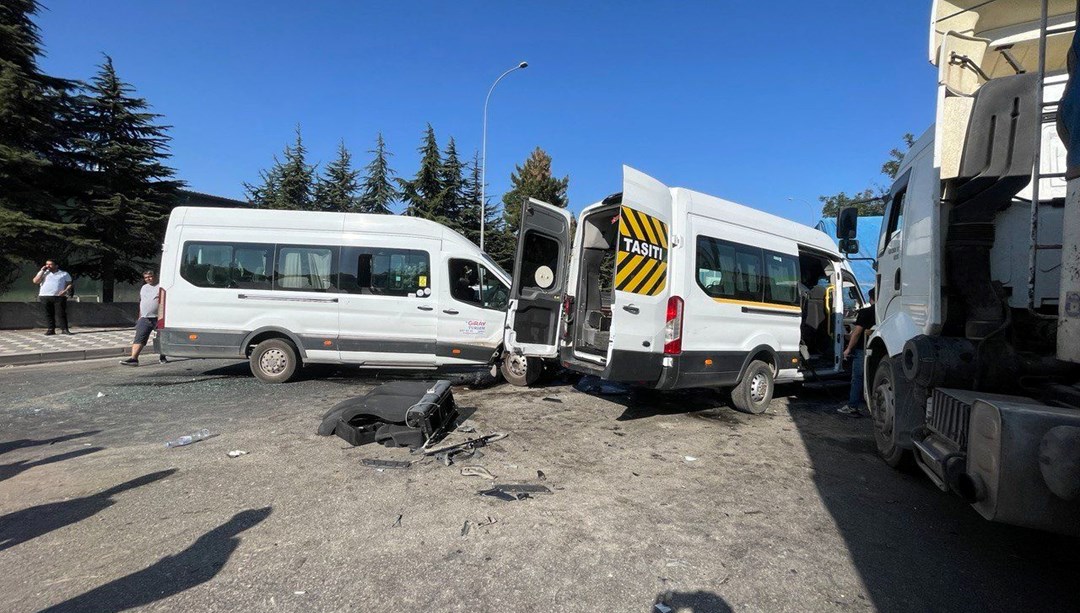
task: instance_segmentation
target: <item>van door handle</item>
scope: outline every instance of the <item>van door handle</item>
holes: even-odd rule
[[[434,308],[430,306],[425,305],[421,305],[416,308],[423,311],[430,311],[434,310]]]
[[[895,273],[894,280],[894,291],[901,291],[901,270],[898,268]]]
[[[640,314],[640,309],[634,305],[630,305],[625,305],[621,308],[626,311],[633,314]]]
[[[459,311],[452,309],[444,309],[442,312],[446,314],[452,315],[456,315],[459,314]]]

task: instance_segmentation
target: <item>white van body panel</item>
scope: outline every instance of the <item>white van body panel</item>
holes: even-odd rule
[[[435,368],[439,366],[484,364],[493,356],[500,344],[506,311],[456,300],[451,294],[448,265],[453,257],[483,268],[497,282],[508,286],[510,277],[466,238],[434,222],[411,217],[336,213],[179,207],[170,216],[162,257],[161,286],[165,291],[165,317],[160,337],[165,355],[200,357],[245,357],[252,341],[269,334],[291,339],[306,362],[345,363],[369,367]],[[355,270],[366,251],[385,253],[380,261],[391,267],[401,250],[426,255],[427,272],[416,277],[422,287],[410,293],[344,289],[346,270]],[[184,246],[193,243],[206,246],[199,256],[213,253],[214,248],[233,249],[229,267],[206,265],[205,278],[184,279]],[[277,287],[282,275],[294,274],[281,266],[305,266],[309,272],[327,280],[329,286],[310,290]],[[290,246],[304,246],[305,254],[290,255]],[[331,261],[333,270],[316,270]],[[343,257],[352,259],[343,268]],[[241,282],[231,281],[238,274]]]

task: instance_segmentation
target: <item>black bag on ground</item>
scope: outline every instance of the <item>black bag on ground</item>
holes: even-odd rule
[[[420,448],[431,438],[453,424],[457,414],[449,380],[432,381],[399,381],[382,384],[364,395],[340,402],[326,413],[318,429],[318,434],[325,436],[335,434],[354,446],[375,442],[391,447]]]

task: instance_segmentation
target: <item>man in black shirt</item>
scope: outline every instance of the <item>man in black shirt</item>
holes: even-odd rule
[[[844,360],[852,358],[852,376],[848,403],[838,409],[838,413],[854,416],[860,416],[860,407],[864,407],[863,396],[864,370],[864,355],[865,339],[875,322],[875,291],[872,287],[867,294],[871,305],[859,310],[847,345],[843,353]]]

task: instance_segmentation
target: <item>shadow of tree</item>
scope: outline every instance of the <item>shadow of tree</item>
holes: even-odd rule
[[[20,461],[4,465],[0,465],[0,482],[9,479],[25,471],[35,467],[63,461],[90,454],[103,450],[103,447],[89,447],[47,457],[39,460],[25,461]]]
[[[668,592],[657,596],[656,603],[667,607],[663,609],[654,604],[650,613],[656,613],[660,611],[669,611],[673,613],[732,613],[733,610],[724,598],[712,592],[699,590],[692,592]]]
[[[56,437],[49,439],[42,439],[38,440],[32,439],[19,439],[0,443],[0,455],[19,449],[38,446],[50,445],[100,433],[100,430],[95,430],[79,433],[75,433]]]
[[[10,513],[0,517],[0,551],[10,548],[63,527],[76,523],[90,517],[114,504],[112,496],[142,486],[167,477],[175,473],[175,468],[142,476],[93,495],[59,502],[45,504]]]
[[[212,579],[223,567],[239,545],[238,534],[264,521],[271,513],[271,507],[241,511],[225,523],[204,534],[188,547],[175,555],[164,557],[149,567],[113,581],[44,610],[40,613],[115,612],[146,605],[182,592]]]

